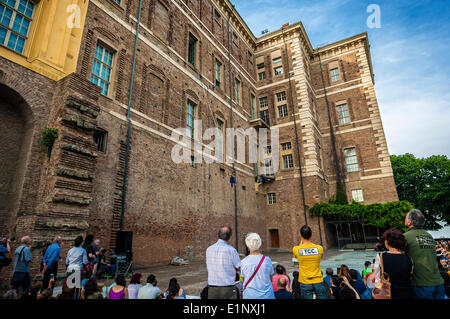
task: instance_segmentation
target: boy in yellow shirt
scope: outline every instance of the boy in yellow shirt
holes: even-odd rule
[[[304,299],[313,299],[313,294],[315,294],[317,299],[328,299],[323,281],[323,275],[320,266],[320,262],[323,256],[323,246],[317,245],[310,241],[312,234],[311,228],[305,224],[300,231],[301,245],[293,247],[293,255],[297,258],[299,265],[299,280],[301,293]]]

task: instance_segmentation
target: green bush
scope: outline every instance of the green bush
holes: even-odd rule
[[[330,220],[334,219],[341,220],[362,220],[366,226],[372,226],[383,229],[390,228],[395,228],[403,230],[407,230],[404,224],[405,217],[410,210],[414,208],[412,204],[406,201],[399,201],[395,202],[390,202],[383,204],[362,205],[356,202],[346,205],[331,203],[320,203],[313,206],[309,212],[311,216],[319,216],[326,217]]]
[[[42,132],[42,136],[41,143],[42,145],[47,147],[47,152],[48,158],[50,158],[53,145],[55,141],[58,137],[58,131],[57,129],[47,128]]]

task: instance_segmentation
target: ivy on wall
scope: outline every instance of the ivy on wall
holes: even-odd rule
[[[390,202],[383,204],[362,205],[355,202],[347,205],[332,203],[320,203],[313,206],[309,212],[311,216],[319,216],[326,217],[330,220],[336,219],[339,220],[362,220],[366,226],[372,226],[383,229],[390,228],[396,228],[402,230],[406,230],[406,226],[404,224],[405,218],[409,211],[414,208],[412,204],[407,201],[398,201],[396,202]]]

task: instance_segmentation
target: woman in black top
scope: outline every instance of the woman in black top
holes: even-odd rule
[[[411,283],[411,277],[413,269],[413,263],[410,257],[404,254],[404,250],[406,246],[406,240],[402,232],[396,229],[389,229],[382,235],[385,242],[385,245],[388,251],[383,253],[383,260],[384,272],[389,275],[391,286],[391,293],[392,299],[413,299],[414,295]],[[377,255],[375,269],[376,275],[376,287],[378,284],[381,276],[380,255]]]

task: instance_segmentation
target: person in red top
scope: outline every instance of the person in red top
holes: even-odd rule
[[[284,266],[280,265],[277,265],[275,270],[276,274],[272,277],[272,285],[274,292],[278,291],[279,287],[278,286],[278,279],[281,278],[285,278],[287,283],[287,291],[290,291],[290,283],[289,278],[286,274],[286,270]]]

